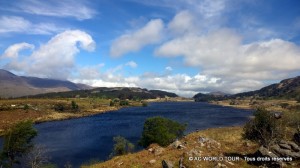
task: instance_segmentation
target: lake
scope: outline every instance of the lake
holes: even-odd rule
[[[34,139],[34,143],[47,147],[47,155],[51,157],[51,162],[61,167],[67,163],[71,163],[73,167],[80,167],[80,165],[94,159],[101,160],[107,160],[113,146],[113,137],[120,135],[124,137],[136,145],[142,132],[144,122],[147,118],[155,116],[160,116],[175,120],[181,123],[187,124],[187,129],[184,134],[187,134],[194,131],[213,127],[219,127],[241,125],[245,123],[252,114],[252,110],[234,109],[236,108],[218,106],[206,103],[194,102],[163,102],[159,103],[150,103],[148,107],[135,107],[123,108],[117,111],[82,118],[60,121],[48,122],[35,125],[35,127],[38,131],[38,136]],[[140,146],[137,150],[141,150]]]

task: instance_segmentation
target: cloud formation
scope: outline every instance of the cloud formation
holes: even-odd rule
[[[53,0],[44,1],[34,0],[23,0],[14,4],[15,8],[13,9],[19,11],[31,14],[47,16],[62,17],[70,17],[75,18],[79,20],[91,19],[96,13],[95,9],[90,8],[88,4],[85,3],[88,1],[76,0],[65,0],[61,1]]]
[[[150,44],[154,44],[160,41],[162,37],[162,32],[164,28],[164,26],[163,21],[159,19],[155,19],[150,21],[143,27],[133,32],[125,34],[116,39],[112,44],[110,50],[110,55],[114,57],[119,57],[125,54],[130,52],[134,52],[138,51],[145,46]]]
[[[93,51],[95,48],[95,43],[90,35],[82,31],[78,30],[70,30],[59,34],[50,39],[47,43],[42,45],[38,48],[31,53],[32,54],[22,58],[18,58],[18,54],[22,49],[29,48],[33,49],[34,45],[25,43],[15,44],[9,47],[4,53],[2,57],[9,58],[15,58],[9,60],[9,63],[5,65],[5,69],[21,72],[35,76],[51,78],[62,79],[67,79],[75,65],[74,61],[75,57],[79,52],[79,48],[89,51]]]
[[[242,44],[242,37],[233,31],[228,29],[224,29],[204,35],[186,35],[169,41],[160,46],[156,51],[156,54],[163,57],[174,57],[183,56],[186,65],[198,68],[202,70],[202,75],[220,78],[225,81],[224,85],[228,85],[232,87],[236,87],[236,91],[243,91],[261,86],[261,81],[270,80],[278,80],[282,79],[292,72],[300,71],[300,69],[296,62],[300,62],[300,47],[290,42],[279,39],[272,39],[265,41],[255,42],[247,44]],[[255,87],[247,87],[245,85],[243,90],[239,84],[242,81],[246,82],[251,86],[258,85]],[[239,85],[238,88],[235,84]]]
[[[17,33],[36,34],[42,34],[47,35],[59,32],[63,30],[64,28],[61,27],[61,28],[54,24],[50,23],[43,23],[35,24],[27,20],[22,17],[16,16],[1,16],[0,19],[0,34],[11,33]]]

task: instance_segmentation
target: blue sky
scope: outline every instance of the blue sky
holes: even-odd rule
[[[299,76],[300,72],[300,1],[296,0],[180,0],[154,0],[150,1],[142,0],[50,0],[46,1],[30,0],[20,0],[12,1],[0,0],[0,68],[8,70],[20,75],[60,79],[97,86],[111,87],[115,86],[138,87],[153,89],[159,89],[174,92],[180,95],[189,97],[199,92],[221,91],[231,93],[253,90],[289,77]]]

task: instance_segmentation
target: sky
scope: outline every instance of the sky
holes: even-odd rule
[[[300,75],[300,1],[296,0],[154,0],[49,0],[16,0],[12,1],[0,0],[0,68],[10,71],[18,75],[67,80],[78,83],[82,83],[97,87],[138,87],[150,89],[158,89],[176,93],[181,96],[190,97],[200,92],[205,93],[220,91],[227,93],[236,93],[255,90],[284,79]]]

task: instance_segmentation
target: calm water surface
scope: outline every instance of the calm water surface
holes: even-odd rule
[[[34,143],[46,146],[47,150],[47,155],[51,157],[51,162],[56,164],[61,167],[68,162],[72,164],[75,167],[80,167],[80,165],[93,159],[102,160],[106,160],[111,152],[113,145],[113,137],[118,135],[122,136],[136,144],[140,137],[142,132],[144,122],[148,117],[161,116],[178,121],[178,122],[187,124],[186,134],[194,131],[197,129],[203,129],[213,127],[231,126],[244,124],[252,114],[251,110],[234,109],[234,108],[218,106],[205,103],[191,102],[164,102],[162,103],[152,103],[147,107],[138,107],[124,108],[120,110],[103,114],[83,118],[43,123],[34,126],[38,129],[38,136],[34,139]]]

